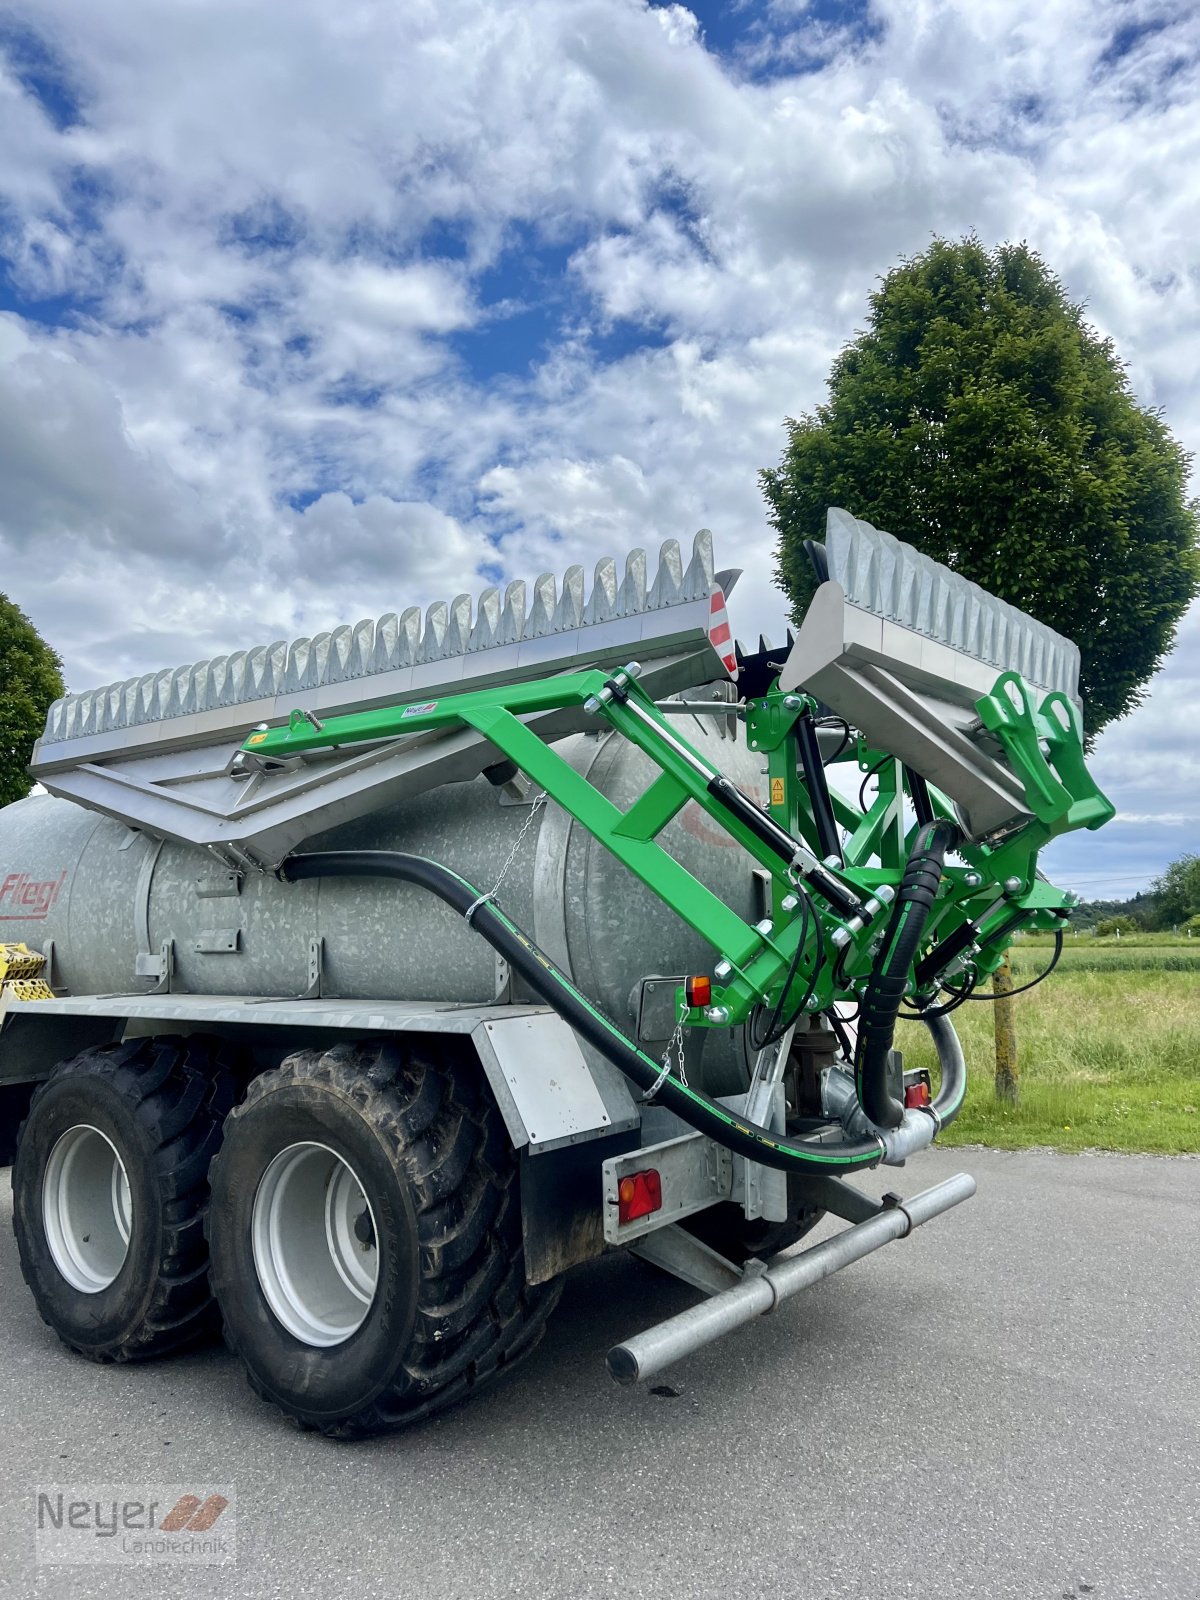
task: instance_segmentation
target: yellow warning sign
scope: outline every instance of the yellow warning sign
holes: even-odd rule
[[[784,784],[784,780],[780,777],[776,777],[771,779],[771,806],[783,805],[785,799]]]

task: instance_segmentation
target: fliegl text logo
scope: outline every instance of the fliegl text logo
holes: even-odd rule
[[[57,900],[66,881],[67,873],[65,869],[57,879],[36,880],[23,872],[8,873],[0,882],[0,921],[18,921],[45,920]]]
[[[226,1564],[236,1559],[234,1491],[230,1488],[196,1490],[173,1487],[94,1486],[82,1489],[54,1486],[36,1489],[36,1552],[38,1565],[93,1564],[149,1565],[160,1562]]]

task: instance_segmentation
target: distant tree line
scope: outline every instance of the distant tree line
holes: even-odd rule
[[[1083,900],[1072,910],[1070,920],[1073,927],[1103,928],[1108,932],[1161,931],[1190,929],[1194,936],[1200,936],[1200,854],[1186,853],[1173,862],[1152,884],[1149,890],[1124,900],[1110,899]]]

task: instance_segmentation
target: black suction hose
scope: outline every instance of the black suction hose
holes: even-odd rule
[[[900,885],[888,928],[862,1001],[855,1060],[856,1089],[863,1111],[873,1123],[888,1130],[899,1126],[904,1116],[904,1102],[890,1092],[887,1069],[896,1025],[907,982],[941,879],[946,852],[960,838],[958,826],[948,821],[933,821],[919,828]]]
[[[874,1167],[882,1159],[883,1147],[877,1139],[853,1142],[843,1139],[823,1143],[787,1138],[746,1119],[673,1076],[663,1078],[661,1064],[650,1058],[594,1007],[557,966],[493,902],[480,896],[476,888],[445,866],[414,855],[389,851],[342,851],[305,854],[287,859],[279,870],[284,881],[329,877],[387,877],[411,883],[433,893],[462,915],[470,914],[470,924],[566,1022],[643,1091],[658,1085],[655,1099],[706,1136],[752,1161],[787,1172],[836,1174]]]

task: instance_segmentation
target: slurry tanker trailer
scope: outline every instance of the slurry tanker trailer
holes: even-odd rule
[[[794,640],[745,652],[732,642],[724,604],[738,573],[714,570],[711,535],[700,532],[688,565],[668,540],[652,574],[641,551],[598,563],[589,593],[580,568],[468,597],[68,695],[52,707],[31,768],[43,790],[0,813],[0,1157],[13,1159],[14,1226],[23,1273],[43,1318],[73,1351],[100,1362],[160,1355],[222,1327],[256,1391],[303,1425],[343,1438],[398,1428],[450,1404],[512,1366],[538,1342],[567,1269],[615,1248],[632,1251],[696,1288],[697,1304],[608,1351],[613,1378],[640,1381],[964,1200],[975,1190],[965,1173],[905,1198],[867,1196],[855,1175],[915,1158],[960,1111],[966,1073],[950,1012],[985,993],[1011,939],[1026,928],[1062,930],[1070,900],[1037,871],[1040,847],[1068,829],[1099,827],[1113,812],[1084,767],[1076,646],[886,534],[833,509],[825,543],[811,545],[816,590]],[[939,1071],[905,1070],[899,1022],[930,1030]],[[785,1254],[826,1213],[847,1224],[820,1244]]]

